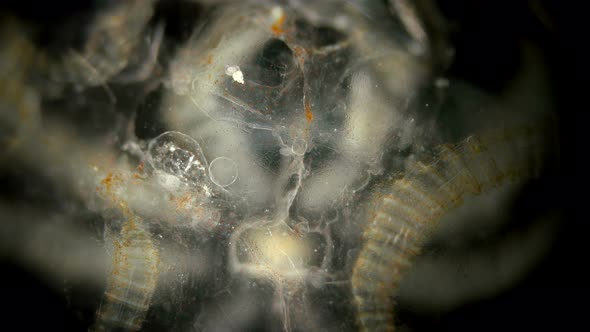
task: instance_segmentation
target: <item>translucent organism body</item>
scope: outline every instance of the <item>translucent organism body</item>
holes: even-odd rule
[[[46,73],[47,78],[54,84],[58,82],[75,84],[81,87],[87,87],[103,85],[132,63],[132,56],[136,53],[148,22],[152,17],[154,4],[152,0],[146,1],[124,1],[119,4],[113,4],[108,8],[99,13],[92,25],[81,51],[70,49],[63,57],[55,58],[43,53],[39,55],[38,64],[41,68],[41,73]]]
[[[140,220],[129,219],[123,226],[120,240],[115,243],[116,251],[114,255],[113,268],[103,300],[97,314],[97,321],[93,331],[108,331],[119,328],[131,331],[139,330],[150,306],[151,298],[156,288],[158,275],[159,255],[150,235]]]
[[[162,171],[179,179],[191,187],[197,187],[207,181],[207,162],[202,153],[200,146],[195,140],[188,136],[181,133],[173,132],[165,132],[151,141],[148,147],[148,152],[150,156],[150,160],[155,170]]]
[[[465,195],[478,195],[507,181],[523,180],[536,175],[542,162],[543,131],[538,128],[525,127],[482,136],[471,136],[455,146],[439,146],[440,151],[432,164],[419,162],[410,168],[403,177],[384,187],[383,191],[375,195],[375,210],[370,212],[371,218],[363,234],[365,243],[355,264],[352,275],[352,290],[355,297],[360,325],[364,331],[375,331],[394,330],[392,297],[404,273],[414,256],[418,255],[427,237],[437,225],[442,216],[450,210],[461,204]]]
[[[452,244],[459,238],[437,233],[444,222],[461,228],[462,217],[452,214],[461,207],[473,208],[468,220],[478,228],[484,214],[474,202],[490,193],[492,209],[506,211],[514,198],[500,189],[511,183],[526,183],[542,175],[555,159],[554,122],[541,51],[523,42],[517,56],[522,65],[503,91],[491,93],[459,78],[445,76],[455,53],[447,37],[447,28],[433,1],[265,1],[227,2],[182,0],[177,2],[126,0],[100,4],[83,30],[81,47],[53,53],[21,30],[18,20],[2,20],[0,59],[0,142],[8,147],[0,153],[0,171],[15,176],[24,204],[0,203],[0,212],[15,221],[0,225],[0,251],[31,270],[68,298],[68,309],[83,317],[82,324],[96,331],[219,331],[223,330],[306,331],[394,331],[397,295],[419,299],[419,290],[403,286],[421,257],[431,259],[430,242],[440,235],[442,244]],[[511,261],[501,254],[497,261],[510,261],[503,282],[508,288],[546,253],[554,228],[532,225],[538,245],[526,246],[525,236],[514,236],[524,253]],[[496,229],[515,220],[493,218],[486,227]],[[483,279],[473,290],[497,287]],[[514,196],[522,194],[520,186],[513,187]],[[460,294],[452,301],[468,303]],[[62,244],[49,251],[37,249]]]

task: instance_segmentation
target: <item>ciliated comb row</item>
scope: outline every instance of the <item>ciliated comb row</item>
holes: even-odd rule
[[[352,291],[357,309],[357,319],[362,331],[394,331],[393,310],[393,297],[404,272],[410,265],[410,260],[420,253],[421,246],[443,215],[453,208],[461,204],[466,194],[477,195],[506,181],[511,181],[537,175],[542,164],[542,129],[534,127],[525,127],[499,131],[480,136],[471,136],[456,145],[443,145],[438,147],[436,158],[431,162],[414,162],[403,177],[394,181],[374,198],[375,209],[370,216],[363,235],[364,245],[358,257],[352,272]]]

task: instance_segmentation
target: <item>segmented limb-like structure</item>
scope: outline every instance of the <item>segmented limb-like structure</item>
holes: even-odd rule
[[[455,146],[447,145],[440,146],[437,157],[433,163],[416,162],[404,176],[388,185],[374,200],[375,208],[366,227],[363,235],[364,245],[353,268],[352,277],[352,290],[356,306],[358,322],[362,331],[394,331],[393,310],[393,297],[405,270],[409,267],[411,258],[418,255],[422,246],[441,218],[452,209],[460,205],[466,195],[477,195],[506,181],[529,178],[537,173],[541,164],[542,152],[543,131],[533,127],[525,127],[497,132],[479,137],[471,136]]]
[[[145,28],[154,13],[153,1],[124,0],[97,15],[88,34],[87,40],[80,51],[69,50],[66,54],[58,59],[51,57],[44,53],[40,54],[39,63],[42,72],[47,71],[48,78],[53,82],[62,82],[78,84],[83,87],[87,87],[103,85],[127,66],[140,41]]]
[[[159,257],[158,251],[153,242],[150,234],[138,220],[132,218],[123,225],[120,241],[115,242],[115,253],[113,259],[113,270],[109,278],[107,289],[103,298],[103,302],[98,312],[94,331],[108,331],[119,328],[128,331],[136,331],[140,328],[149,308],[150,301],[157,284]]]

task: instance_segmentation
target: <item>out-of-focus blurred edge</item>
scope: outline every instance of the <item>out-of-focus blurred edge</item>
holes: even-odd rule
[[[582,310],[588,285],[583,273],[585,248],[581,237],[590,229],[582,214],[576,222],[572,212],[562,214],[562,224],[559,235],[550,253],[543,262],[533,273],[513,289],[488,300],[455,310],[440,317],[423,317],[408,315],[414,330],[470,330],[474,328],[485,331],[499,330],[542,329],[567,330],[582,319]],[[584,67],[578,60],[577,50],[585,47],[583,38],[572,44],[572,28],[568,23],[578,20],[576,13],[581,9],[572,3],[549,2],[529,0],[512,3],[496,3],[494,14],[506,14],[509,19],[499,16],[483,20],[495,24],[489,27],[490,31],[497,29],[506,33],[520,24],[525,25],[531,22],[521,22],[518,18],[519,9],[530,8],[537,20],[534,34],[539,40],[548,59],[553,82],[556,110],[560,120],[560,145],[565,156],[571,151],[580,158],[584,158],[583,150],[577,150],[585,128],[565,128],[567,119],[575,119],[576,110],[583,111],[585,107],[576,104],[569,86],[577,83],[571,81],[576,72]],[[9,257],[0,257],[2,265],[2,288],[4,292],[4,327],[12,326],[20,330],[46,330],[81,331],[85,328],[77,315],[68,309],[62,294],[46,287],[40,279],[12,262]],[[1,4],[0,12],[11,12],[26,16],[28,20],[50,27],[72,12],[82,12],[90,8],[90,2],[66,1],[55,1],[50,4],[41,4],[35,0]],[[569,186],[573,183],[565,173],[585,164],[581,159],[575,162],[566,158],[562,163],[560,155],[558,167],[543,184],[542,194],[554,194],[548,197],[537,197],[538,201],[529,204],[554,204],[562,209],[577,201],[576,196],[584,194]],[[485,11],[476,5],[468,5],[460,9],[464,2],[448,4],[453,1],[441,1],[451,10],[476,22],[478,15],[486,15]],[[8,185],[5,178],[0,176],[1,186]],[[0,215],[1,222],[7,222],[4,216]]]

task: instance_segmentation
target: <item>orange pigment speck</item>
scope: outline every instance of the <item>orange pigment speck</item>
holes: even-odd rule
[[[281,35],[285,32],[284,28],[285,20],[285,15],[283,14],[273,23],[271,27],[272,31],[275,36]]]
[[[311,110],[311,107],[308,101],[307,103],[306,101],[305,106],[305,114],[306,118],[309,123],[313,120],[313,114]]]

